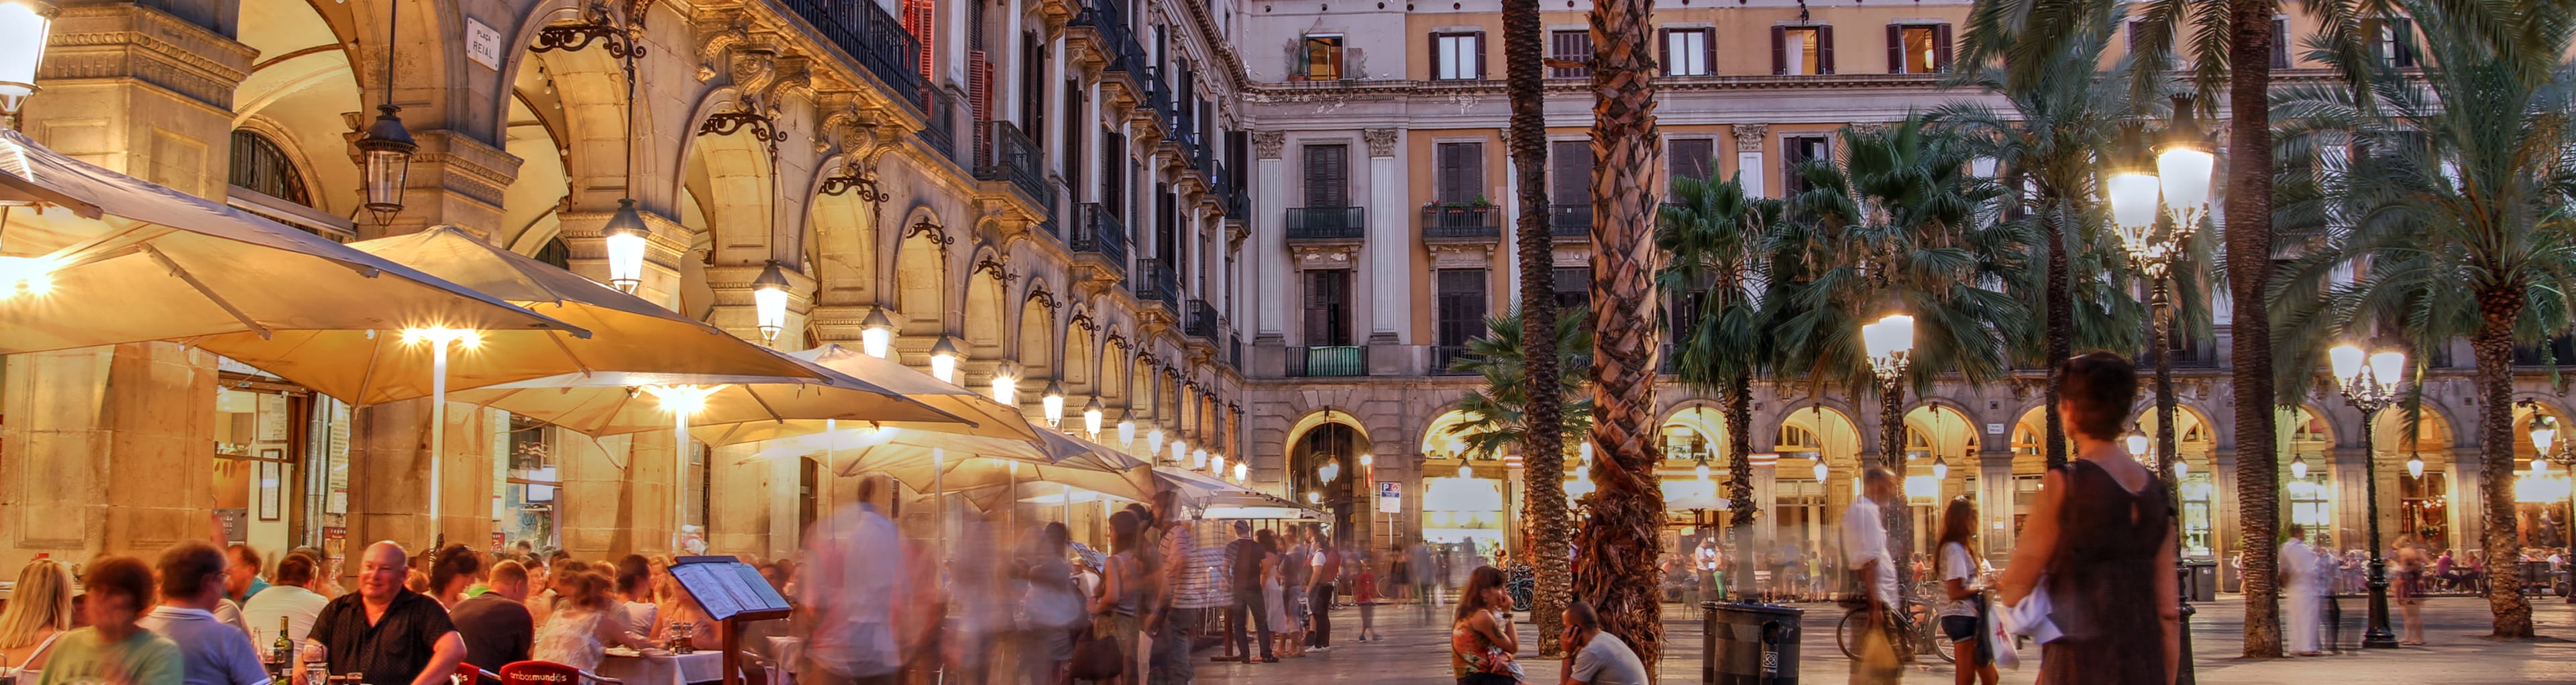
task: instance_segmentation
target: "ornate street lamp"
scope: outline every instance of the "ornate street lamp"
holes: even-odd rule
[[[1146,435],[1148,447],[1146,451],[1148,457],[1159,455],[1166,440],[1165,431],[1158,425],[1154,425]]]
[[[1103,426],[1104,410],[1098,396],[1093,395],[1082,412],[1085,430],[1088,439],[1097,442],[1100,438],[1100,434]]]
[[[1248,479],[1248,467],[1244,462],[1238,461],[1233,464],[1234,481],[1239,485],[1245,483]]]
[[[1206,463],[1194,465],[1194,470],[1203,469],[1222,478],[1225,472],[1226,459],[1223,454],[1210,455]]]
[[[1047,425],[1052,428],[1059,426],[1063,418],[1065,397],[1063,388],[1059,382],[1051,379],[1041,394],[1041,404],[1042,414]]]
[[[952,340],[943,334],[929,351],[932,376],[943,382],[954,383],[956,366],[959,356],[959,352]]]
[[[1171,452],[1171,461],[1176,464],[1185,460],[1188,455],[1186,444],[1186,440],[1180,439],[1176,437],[1170,441]]]
[[[1820,453],[1813,461],[1812,467],[1812,474],[1821,486],[1828,480],[1829,472],[1829,468],[1824,461]]]
[[[2375,465],[2377,461],[2373,447],[2375,412],[2385,408],[2396,398],[2406,361],[2404,353],[2392,351],[2366,355],[2359,346],[2347,344],[2332,348],[2329,353],[2333,373],[2343,395],[2363,416],[2362,436],[2371,559],[2368,566],[2369,618],[2363,641],[2364,648],[2396,648],[2399,644],[2389,626],[2384,554],[2382,550]]]
[[[2555,441],[2558,427],[2551,417],[2537,413],[2537,404],[2524,401],[2535,410],[2528,434],[2536,451],[2531,476],[2545,476],[2550,470],[2549,463],[2554,460],[2567,467],[2563,469],[2569,482],[2568,500],[2571,520],[2576,520],[2576,445]],[[2576,558],[2576,535],[2568,535],[2566,558]],[[2571,592],[2566,602],[2576,605],[2576,592]],[[2556,452],[2551,451],[2554,444],[2559,448]]]
[[[1132,418],[1132,409],[1123,412],[1121,421],[1116,424],[1116,429],[1121,448],[1131,448],[1137,436],[1137,425]]]
[[[773,344],[784,327],[787,307],[789,283],[778,261],[769,260],[761,273],[752,283],[752,293],[755,306],[758,329],[765,342]]]
[[[1911,316],[1903,314],[1890,314],[1873,323],[1863,325],[1861,331],[1866,352],[1874,374],[1883,383],[1893,385],[1902,378],[1910,362],[1910,354],[1914,345],[1914,322]]]
[[[35,0],[8,0],[0,3],[0,118],[5,118],[5,125],[12,130],[19,128],[21,108],[25,100],[39,89],[34,81],[49,44],[51,23],[57,15],[57,9],[51,4]]]
[[[885,315],[883,307],[876,307],[861,323],[861,341],[863,353],[882,359],[889,357],[891,346],[896,330],[891,320]]]
[[[391,220],[401,212],[406,185],[407,167],[418,146],[398,116],[401,107],[390,103],[390,89],[388,85],[388,102],[378,105],[379,115],[354,144],[361,153],[363,161],[365,208],[372,213],[381,225],[389,225]]]
[[[1935,460],[1932,466],[1933,475],[1936,481],[1941,481],[1946,482],[1950,467],[1946,462],[1946,456],[1936,456]]]
[[[608,263],[611,286],[630,294],[638,292],[651,232],[641,217],[634,200],[621,198],[617,209],[602,229]]]

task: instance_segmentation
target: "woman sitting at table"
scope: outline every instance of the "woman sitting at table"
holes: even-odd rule
[[[618,601],[609,594],[610,581],[604,576],[590,572],[562,573],[557,586],[561,601],[549,622],[540,628],[531,648],[531,659],[569,665],[584,670],[596,670],[607,646],[620,645],[639,649],[650,645],[629,628],[626,614]]]
[[[664,586],[667,593],[657,608],[658,624],[652,627],[653,642],[657,645],[665,645],[671,638],[671,627],[676,624],[692,626],[690,644],[698,650],[721,650],[723,645],[719,630],[721,624],[710,617],[683,585],[673,581]]]

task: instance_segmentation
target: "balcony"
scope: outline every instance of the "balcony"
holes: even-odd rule
[[[1289,377],[1354,377],[1367,375],[1361,346],[1339,346],[1287,347],[1285,375]]]
[[[1068,246],[1079,255],[1087,253],[1095,255],[1114,272],[1123,276],[1128,254],[1126,227],[1114,208],[1098,203],[1083,203],[1078,206]]]
[[[1216,339],[1218,316],[1215,309],[1206,300],[1190,299],[1184,311],[1184,335],[1212,341]]]
[[[1142,96],[1135,92],[1140,74],[1135,73],[1144,65],[1145,53],[1135,39],[1121,9],[1123,3],[1095,0],[1086,4],[1068,25],[1068,40],[1099,56],[1103,64],[1103,82],[1117,86],[1123,90],[1123,94],[1104,96],[1103,103],[1114,99],[1141,100]]]
[[[1229,335],[1228,346],[1225,360],[1228,366],[1238,369],[1242,367],[1242,341],[1240,335]]]
[[[1299,207],[1286,209],[1286,239],[1290,241],[1355,241],[1363,239],[1366,233],[1366,207],[1352,206],[1348,207]]]
[[[1588,240],[1591,232],[1593,218],[1591,204],[1549,204],[1549,221],[1551,236],[1557,238],[1582,238]]]
[[[921,139],[940,154],[954,161],[958,159],[955,131],[956,112],[953,98],[943,96],[936,90],[926,92],[930,102],[928,117],[925,128],[918,134]]]
[[[813,26],[820,35],[856,60],[862,67],[893,90],[899,99],[919,108],[926,92],[919,60],[922,52],[919,40],[877,2],[834,2],[826,0],[781,0],[787,7]]]
[[[1130,281],[1134,294],[1139,300],[1148,305],[1159,303],[1168,310],[1177,311],[1179,307],[1177,274],[1170,263],[1159,259],[1139,259],[1138,264],[1139,278]]]
[[[980,180],[1010,182],[1033,199],[1043,202],[1049,198],[1041,169],[1042,165],[1038,145],[1009,121],[978,122],[978,132],[983,144],[978,146],[984,158],[979,160],[974,175]]]
[[[1432,347],[1432,365],[1428,373],[1435,375],[1474,375],[1473,372],[1454,370],[1451,365],[1458,359],[1467,356],[1467,345],[1437,345]]]
[[[1498,239],[1500,234],[1500,213],[1497,207],[1489,205],[1477,206],[1437,204],[1426,204],[1421,211],[1421,236],[1427,242],[1488,242]]]

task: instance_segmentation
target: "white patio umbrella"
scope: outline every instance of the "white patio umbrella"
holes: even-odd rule
[[[972,422],[911,422],[887,419],[870,422],[878,427],[901,428],[1036,443],[1049,431],[1032,425],[1017,407],[1003,405],[983,395],[890,360],[880,359],[835,344],[786,354],[885,389]],[[814,435],[828,431],[863,427],[815,420],[766,422],[750,422],[699,428],[694,435],[711,446]]]

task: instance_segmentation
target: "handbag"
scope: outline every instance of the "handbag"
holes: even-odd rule
[[[1071,678],[1097,681],[1115,678],[1123,674],[1124,658],[1115,637],[1095,637],[1092,629],[1084,629],[1077,635],[1074,653],[1069,663]]]

